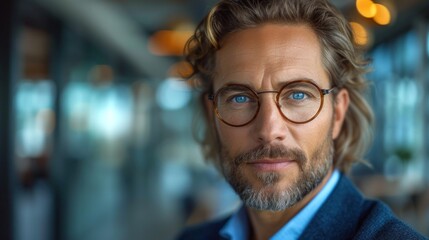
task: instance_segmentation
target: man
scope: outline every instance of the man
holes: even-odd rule
[[[366,71],[366,63],[352,41],[352,33],[345,19],[326,0],[224,0],[216,5],[198,27],[187,46],[187,59],[194,71],[192,78],[198,80],[203,89],[202,100],[207,122],[207,130],[202,144],[207,156],[213,160],[227,180],[245,204],[239,211],[224,219],[189,228],[181,235],[181,239],[420,239],[425,239],[392,215],[390,210],[381,203],[364,199],[344,175],[355,162],[361,160],[370,141],[373,118],[372,112],[363,96],[367,85],[363,75]]]

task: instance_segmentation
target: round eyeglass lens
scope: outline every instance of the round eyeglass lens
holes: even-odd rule
[[[248,88],[244,86],[236,85],[232,85],[223,88],[217,93],[216,98],[216,104],[218,117],[225,122],[229,124],[234,126],[238,126],[246,124],[252,120],[258,112],[258,108],[259,104],[258,97],[253,91]]]
[[[320,89],[315,85],[308,82],[293,82],[284,86],[278,95],[278,99],[277,100],[282,113],[288,119],[294,122],[305,122],[310,120],[314,118],[318,113],[321,107],[322,103],[322,95]]]

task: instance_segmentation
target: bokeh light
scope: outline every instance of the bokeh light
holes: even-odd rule
[[[188,85],[183,80],[176,78],[169,78],[161,83],[156,94],[156,99],[160,107],[165,110],[175,110],[180,109],[186,106],[190,101],[192,96],[191,91]]]
[[[356,22],[350,22],[350,26],[351,26],[353,32],[354,42],[358,45],[364,46],[368,45],[369,41],[369,36],[368,32],[363,25],[360,24]]]
[[[373,18],[373,20],[377,23],[381,25],[388,25],[391,21],[391,14],[388,8],[385,6],[381,4],[375,4],[377,10],[375,15]]]
[[[367,18],[372,18],[376,15],[377,11],[377,8],[373,1],[369,0],[357,0],[356,3],[356,7],[359,13],[363,16]]]
[[[192,66],[187,62],[185,61],[181,61],[176,63],[175,63],[169,68],[168,72],[169,76],[173,77],[182,78],[187,78],[191,76],[193,72]]]
[[[150,37],[149,42],[149,49],[152,54],[162,56],[181,56],[183,53],[184,47],[186,43],[193,33],[193,31],[177,30],[163,30],[156,32]]]

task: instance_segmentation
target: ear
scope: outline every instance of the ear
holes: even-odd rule
[[[341,89],[337,94],[335,98],[336,98],[334,104],[334,119],[332,131],[332,136],[334,140],[339,136],[348,108],[350,99],[349,98],[349,94],[347,90],[345,89]]]

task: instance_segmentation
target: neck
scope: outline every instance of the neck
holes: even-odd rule
[[[300,201],[291,207],[286,209],[282,211],[272,211],[258,210],[251,208],[246,208],[249,216],[251,228],[252,230],[250,234],[252,240],[259,240],[268,239],[272,236],[278,231],[286,224],[317,195],[326,184],[330,178],[332,174],[333,170],[331,169],[319,185],[308,194]]]

